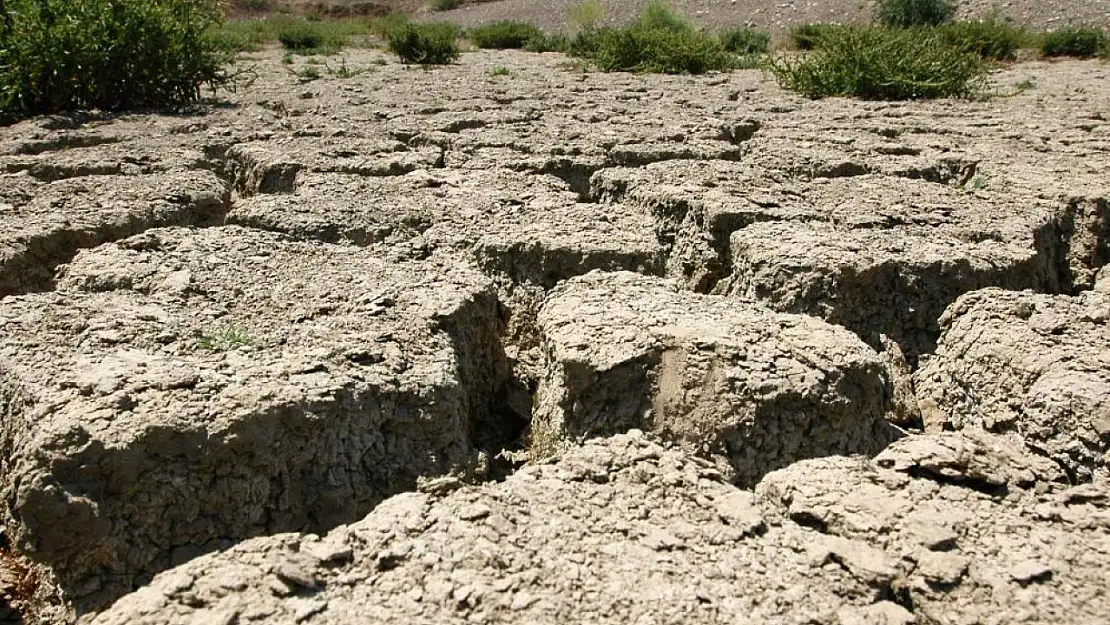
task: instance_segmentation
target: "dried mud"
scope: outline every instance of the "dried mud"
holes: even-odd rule
[[[426,70],[397,65],[375,50],[351,50],[344,60],[358,75],[304,80],[271,49],[254,56],[255,84],[188,113],[39,118],[0,131],[0,579],[5,619],[30,623],[464,622],[747,623],[1106,623],[1110,608],[1100,574],[1110,563],[1110,269],[1110,66],[1093,62],[1022,63],[993,74],[1000,92],[1031,80],[1031,90],[984,101],[893,103],[799,99],[754,70],[690,78],[582,73],[556,53],[468,52],[458,65]]]

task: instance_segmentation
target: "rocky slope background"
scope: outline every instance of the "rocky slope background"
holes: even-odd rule
[[[182,113],[38,117],[0,130],[0,513],[4,528],[0,570],[5,619],[32,623],[604,622],[609,623],[1107,623],[1110,608],[1103,575],[1110,559],[1110,68],[1099,61],[1037,61],[999,68],[990,79],[1003,98],[903,103],[799,99],[755,69],[693,77],[586,73],[560,55],[482,51],[434,70],[402,66],[378,50],[356,49],[313,80],[268,48],[247,59],[259,76],[252,86]]]

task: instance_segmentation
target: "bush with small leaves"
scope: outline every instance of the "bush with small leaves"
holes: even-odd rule
[[[533,40],[543,40],[545,36],[542,30],[530,23],[507,20],[487,24],[470,29],[467,33],[467,38],[478,47],[484,49],[523,49]]]
[[[201,0],[6,0],[0,25],[0,123],[9,123],[28,116],[80,109],[118,110],[151,107],[173,107],[198,100],[205,85],[212,88],[233,84],[235,78],[225,67],[234,58],[230,43],[212,36],[210,30],[220,19],[218,4]]]
[[[910,30],[877,28],[844,28],[824,37],[820,49],[802,58],[782,57],[772,60],[769,66],[781,85],[810,98],[841,96],[875,100],[900,100],[951,97],[972,97],[983,92],[987,67],[978,56],[960,51],[948,45],[938,31],[917,29]]]
[[[1110,48],[1110,39],[1105,31],[1097,28],[1068,26],[1045,34],[1041,46],[1042,53],[1048,57],[1069,56],[1083,58],[1089,58],[1097,56]]]
[[[831,24],[810,23],[796,26],[790,30],[790,37],[794,47],[800,50],[812,50],[820,48],[824,37],[845,27],[839,25]]]
[[[387,35],[387,43],[390,51],[397,55],[402,62],[408,64],[435,65],[451,63],[459,58],[460,52],[457,42],[459,28],[453,24],[440,22],[418,24],[406,23],[389,31]]]
[[[769,51],[771,38],[770,33],[746,28],[733,28],[724,31],[720,34],[719,38],[724,49],[735,54],[747,55],[752,54],[764,54]]]
[[[525,45],[524,49],[530,52],[542,53],[543,52],[566,52],[569,48],[570,44],[570,40],[566,35],[557,33],[558,34],[542,34],[529,40]]]
[[[707,71],[730,69],[733,58],[715,37],[697,29],[688,21],[671,11],[662,2],[651,2],[636,21],[626,28],[606,28],[582,31],[571,41],[567,51],[571,54],[592,61],[601,71],[626,71],[675,74],[699,74]]]
[[[940,31],[947,44],[963,52],[972,53],[989,60],[1014,60],[1022,44],[1027,38],[1025,31],[996,18],[990,18],[979,22],[951,22],[940,27]]]
[[[936,26],[949,21],[954,17],[956,7],[952,0],[878,0],[876,10],[878,22],[888,27],[907,28],[922,26]]]

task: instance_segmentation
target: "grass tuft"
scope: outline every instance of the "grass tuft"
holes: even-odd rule
[[[879,28],[844,28],[824,37],[820,49],[802,58],[781,57],[770,62],[769,67],[782,86],[810,98],[841,96],[873,100],[902,100],[976,96],[984,91],[987,68],[977,56],[960,51],[948,45],[938,31],[921,29],[903,30]]]

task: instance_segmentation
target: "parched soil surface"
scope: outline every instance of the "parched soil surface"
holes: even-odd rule
[[[993,75],[1000,97],[983,101],[886,103],[799,99],[756,70],[692,77],[583,73],[561,55],[479,51],[435,70],[401,66],[376,50],[350,50],[344,61],[359,74],[300,79],[273,48],[253,57],[254,85],[188,113],[39,118],[0,130],[0,585],[4,619],[30,623],[807,623],[836,624],[1110,623],[1110,531],[1110,65],[1083,61],[1021,63]]]

